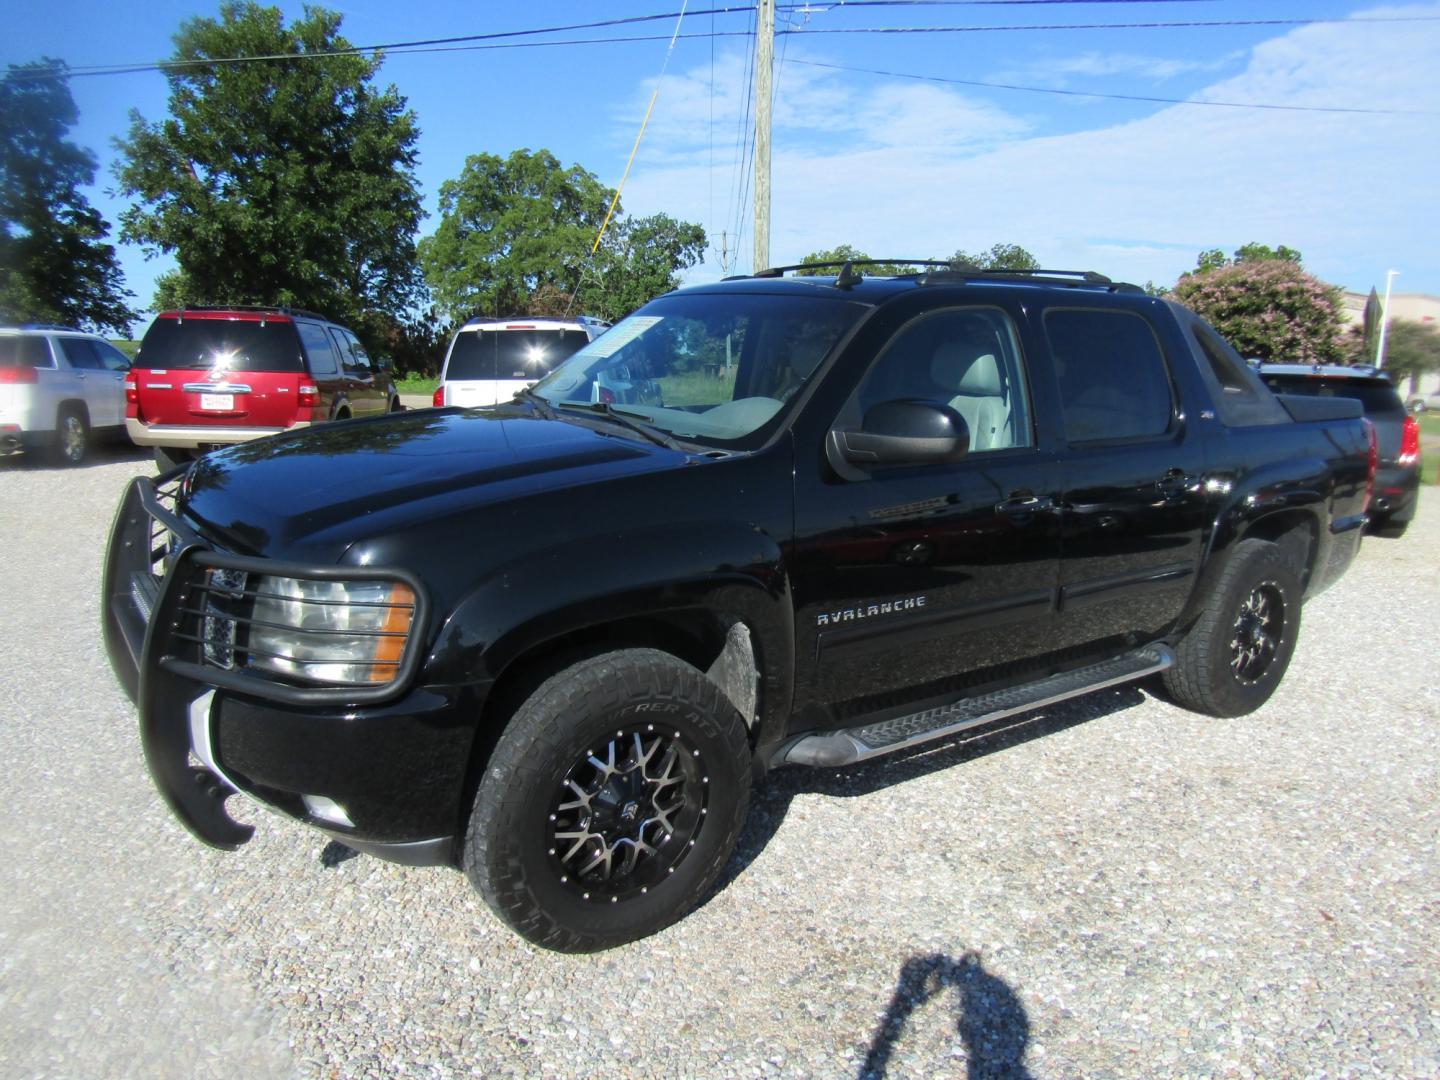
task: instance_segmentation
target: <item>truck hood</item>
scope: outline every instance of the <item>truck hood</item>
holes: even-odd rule
[[[384,534],[390,528],[494,503],[633,474],[680,467],[693,459],[684,453],[659,447],[619,428],[540,418],[508,408],[501,410],[423,410],[375,419],[337,423],[215,451],[194,463],[182,484],[178,509],[204,533],[231,551],[295,560],[334,562],[357,540]]]

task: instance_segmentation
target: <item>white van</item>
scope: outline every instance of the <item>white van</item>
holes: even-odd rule
[[[533,384],[607,329],[611,324],[587,315],[571,318],[517,316],[503,319],[471,318],[455,334],[448,349],[433,400],[435,406],[455,405],[471,408],[509,401],[518,390]]]

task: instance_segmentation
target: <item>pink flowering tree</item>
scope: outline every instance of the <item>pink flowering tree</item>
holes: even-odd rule
[[[1169,296],[1198,313],[1218,329],[1242,355],[1283,362],[1333,362],[1343,360],[1345,351],[1342,341],[1341,290],[1306,273],[1297,263],[1283,258],[1239,262],[1183,275]]]

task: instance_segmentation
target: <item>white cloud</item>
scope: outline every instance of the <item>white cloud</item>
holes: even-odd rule
[[[1314,273],[1362,289],[1390,266],[1404,269],[1409,287],[1440,293],[1440,257],[1436,253],[1435,178],[1440,161],[1440,119],[1434,116],[1386,116],[1177,106],[1161,108],[1145,119],[1079,133],[1037,138],[1025,112],[1010,113],[970,94],[904,82],[858,84],[819,69],[786,68],[777,113],[773,174],[772,262],[789,261],[818,248],[849,241],[877,256],[941,255],[1003,241],[1022,243],[1048,264],[1095,269],[1136,280],[1173,281],[1203,247],[1233,248],[1251,240],[1300,248]],[[1427,23],[1351,24],[1299,27],[1253,49],[1243,72],[1196,93],[1202,99],[1359,108],[1438,110],[1433,58],[1440,53],[1440,27]],[[625,194],[627,208],[643,213],[662,208],[718,230],[726,217],[706,205],[706,191],[730,192],[736,127],[742,102],[736,81],[726,99],[727,137],[711,176],[696,113],[710,101],[694,92],[709,70],[675,79],[689,90],[674,95],[668,78],[643,158]],[[1384,12],[1440,15],[1440,3]]]
[[[1053,85],[1072,85],[1071,76],[1097,77],[1129,76],[1158,80],[1167,80],[1182,74],[1197,72],[1219,71],[1244,57],[1240,52],[1202,59],[1181,59],[1149,56],[1120,52],[1103,52],[1091,50],[1082,54],[1039,61],[996,75],[992,81],[1017,82],[1047,80]]]

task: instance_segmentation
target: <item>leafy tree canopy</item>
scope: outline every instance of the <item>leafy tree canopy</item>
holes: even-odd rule
[[[870,255],[848,244],[841,244],[833,248],[813,252],[800,259],[801,264],[841,263],[845,261],[868,260]],[[874,276],[892,276],[914,272],[918,267],[902,263],[879,263],[856,268],[863,274]],[[839,273],[840,265],[830,265],[796,271],[797,276],[834,276]]]
[[[96,164],[93,154],[64,138],[79,118],[62,61],[45,58],[36,63],[10,66],[0,88],[0,205],[0,322],[47,322],[110,330],[125,336],[135,314],[125,302],[128,296],[113,246],[104,242],[110,227],[78,189],[94,180]]]
[[[1410,379],[1411,392],[1416,392],[1419,376],[1434,371],[1440,371],[1440,327],[1433,323],[1425,323],[1391,318],[1386,331],[1384,370],[1395,380]],[[1375,361],[1376,342],[1366,343],[1362,328],[1353,327],[1345,342],[1349,360],[1354,363],[1371,364]]]
[[[695,266],[704,256],[706,233],[700,224],[679,221],[662,212],[645,218],[625,219],[610,225],[597,256],[594,286],[587,281],[580,290],[579,299],[585,311],[612,320],[620,318],[657,296],[680,286],[679,271]]]
[[[951,256],[952,261],[965,263],[987,270],[1031,270],[1040,269],[1040,263],[1028,250],[1017,244],[997,243],[986,251],[974,253],[959,249]]]
[[[122,191],[138,200],[122,217],[122,238],[175,256],[179,270],[160,279],[156,302],[291,304],[307,307],[351,323],[376,348],[375,319],[399,319],[420,293],[412,239],[422,214],[414,170],[418,132],[414,115],[393,86],[378,90],[373,80],[382,60],[358,55],[311,56],[351,47],[339,33],[341,15],[315,6],[287,27],[279,9],[248,2],[226,2],[217,18],[187,20],[176,35],[173,62],[164,69],[169,86],[169,119],[152,125],[132,111],[129,137],[116,143],[124,158],[115,170]],[[210,57],[294,55],[294,61],[204,64]]]
[[[593,244],[614,194],[579,164],[566,168],[548,150],[519,149],[504,158],[490,154],[471,155],[459,176],[440,187],[440,223],[435,233],[420,242],[420,261],[440,312],[455,322],[474,315],[588,313],[615,320],[679,284],[678,273],[701,259],[706,239],[702,227],[661,214],[639,219],[621,217],[618,205],[599,249],[592,255]]]
[[[1170,296],[1210,321],[1243,355],[1268,360],[1296,362],[1324,362],[1342,359],[1341,328],[1341,291],[1303,271],[1296,261],[1284,258],[1239,261],[1204,272],[1183,275]]]
[[[441,184],[439,203],[441,220],[436,232],[419,243],[420,262],[439,309],[456,322],[475,314],[496,315],[527,312],[531,296],[544,289],[572,292],[612,195],[593,174],[578,165],[565,169],[548,150],[519,149],[504,158],[487,153],[469,156],[459,177]]]
[[[1283,245],[1273,248],[1263,244],[1252,242],[1239,247],[1231,257],[1226,257],[1220,249],[1209,249],[1198,253],[1196,270],[1186,273],[1203,273],[1235,265],[1268,261],[1279,261],[1288,262],[1300,267],[1302,263],[1301,252]]]

